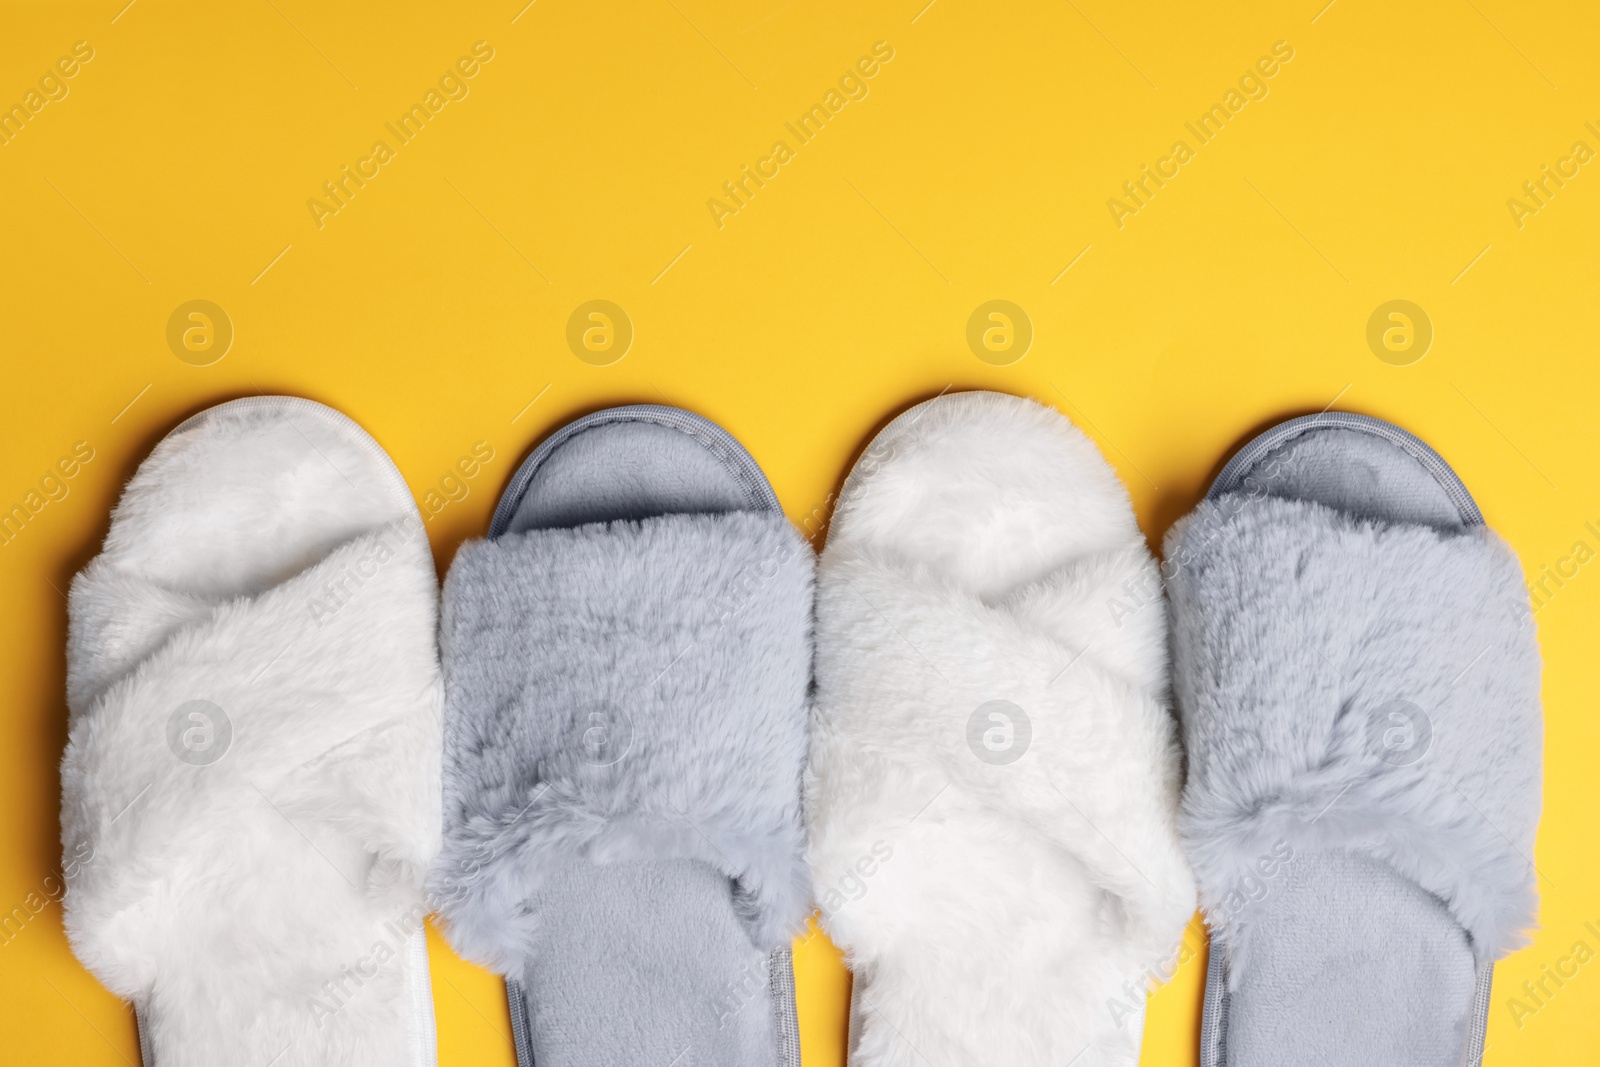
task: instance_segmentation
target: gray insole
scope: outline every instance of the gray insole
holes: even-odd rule
[[[755,948],[735,908],[730,880],[707,864],[689,860],[600,864],[577,859],[549,875],[527,906],[542,919],[520,981],[508,981],[520,1067],[610,1067],[621,1064],[735,1067],[786,1067],[799,1062],[788,952],[767,955]],[[532,454],[512,480],[490,535],[687,512],[778,509],[776,500],[755,462],[722,429],[696,415],[674,409],[642,406],[601,411],[563,429]]]
[[[1311,500],[1365,519],[1391,523],[1406,522],[1459,530],[1467,521],[1443,484],[1418,460],[1389,441],[1352,427],[1309,430],[1285,441],[1244,471],[1237,491],[1258,491],[1277,496]]]
[[[1216,948],[1207,990],[1202,1062],[1207,1067],[1280,1067],[1285,1064],[1325,1064],[1329,1067],[1456,1067],[1477,1061],[1483,1024],[1474,995],[1479,979],[1465,931],[1441,901],[1378,860],[1340,849],[1296,854],[1249,907],[1250,956],[1235,973]],[[1424,443],[1386,423],[1335,413],[1323,425],[1284,434],[1290,423],[1262,435],[1267,448],[1242,450],[1243,463],[1226,468],[1211,492],[1260,492],[1279,497],[1312,500],[1367,518],[1458,530],[1482,520],[1458,479]]]
[[[635,520],[668,513],[709,513],[751,508],[740,481],[699,440],[679,430],[652,422],[615,420],[574,434],[540,459],[505,532],[566,527],[625,519]]]
[[[1476,978],[1474,960],[1464,932],[1441,901],[1373,858],[1342,850],[1297,854],[1267,886],[1266,895],[1252,906],[1251,953],[1246,967],[1234,974],[1226,1027],[1226,1063],[1231,1067],[1326,1063],[1340,1067],[1461,1067]]]
[[[702,862],[683,860],[598,865],[579,859],[550,874],[529,906],[546,918],[519,985],[527,1006],[531,1052],[537,1067],[599,1067],[620,1064],[714,1064],[729,1067],[764,1067],[777,1063],[773,1007],[768,993],[767,956],[754,948],[731,903],[728,878]]]

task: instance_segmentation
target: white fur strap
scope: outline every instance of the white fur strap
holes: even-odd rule
[[[67,856],[80,857],[66,896],[66,921],[77,954],[110,989],[129,999],[147,1000],[158,981],[173,981],[201,964],[200,981],[239,970],[245,986],[288,989],[322,972],[329,976],[370,949],[382,923],[408,913],[420,900],[421,871],[437,847],[437,780],[439,703],[432,560],[419,530],[384,530],[352,540],[307,570],[260,595],[203,607],[192,601],[164,620],[150,615],[151,590],[105,569],[85,573],[73,606],[99,604],[105,619],[117,619],[118,602],[142,624],[108,628],[102,670],[84,675],[74,716],[63,772],[63,840]],[[296,953],[280,952],[285,929],[295,931]]]
[[[1119,899],[1132,939],[1160,945],[1170,932],[1175,886],[1188,888],[1183,859],[1173,846],[1172,812],[1178,787],[1169,712],[1154,695],[1120,673],[1114,638],[1067,644],[1063,637],[1112,629],[1106,603],[1079,595],[1088,576],[1115,588],[1113,574],[1139,580],[1139,555],[1117,552],[1076,562],[995,604],[988,604],[894,560],[860,556],[830,560],[818,594],[832,629],[853,634],[850,646],[832,641],[819,648],[819,672],[834,681],[830,719],[812,740],[820,803],[847,796],[852,810],[839,812],[863,850],[879,835],[891,839],[954,801],[1046,848],[1064,850],[1076,858],[1097,887]],[[837,850],[837,877],[843,877],[861,849]],[[1150,782],[1133,793],[1115,784],[1129,779]],[[858,658],[861,647],[873,649],[869,670]],[[877,821],[864,831],[863,804]],[[1192,898],[1177,902],[1180,913],[1192,907]]]

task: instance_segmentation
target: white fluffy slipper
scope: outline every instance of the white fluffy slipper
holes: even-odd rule
[[[817,697],[807,789],[810,864],[826,931],[846,953],[855,980],[850,1057],[854,1067],[1133,1065],[1139,1057],[1147,976],[1171,961],[1195,904],[1195,888],[1175,831],[1181,761],[1167,699],[1166,625],[1158,574],[1120,483],[1089,440],[1060,414],[1025,399],[987,392],[939,397],[905,413],[879,434],[846,481],[819,566],[817,620]]]
[[[72,582],[68,649],[69,741],[61,769],[63,845],[75,869],[64,902],[67,933],[77,956],[108,988],[136,1006],[145,1067],[324,1067],[329,1064],[418,1067],[435,1063],[432,1005],[423,932],[423,876],[438,847],[440,814],[440,686],[436,637],[437,576],[416,504],[389,458],[354,422],[327,407],[297,398],[267,397],[223,403],[188,420],[157,445],[126,487],[100,554]]]

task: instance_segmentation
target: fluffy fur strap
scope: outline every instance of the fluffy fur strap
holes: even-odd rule
[[[1164,692],[1163,613],[1158,594],[1130,608],[1129,589],[1160,589],[1154,564],[1142,543],[1081,558],[995,602],[984,602],[924,568],[876,551],[825,553],[818,588],[818,691],[808,798],[811,861],[825,924],[862,980],[860,1062],[876,1064],[931,1062],[1065,1063],[1089,1044],[1122,1051],[1117,1063],[1137,1059],[1138,1031],[1127,1019],[1142,1003],[1147,977],[1169,962],[1194,905],[1194,887],[1175,827],[1180,757]]]
[[[1193,907],[1192,887],[1173,833],[1178,764],[1175,731],[1159,690],[1139,683],[1119,662],[1127,638],[1109,625],[1108,599],[1128,586],[1154,583],[1154,567],[1140,545],[1139,551],[1088,557],[993,604],[982,602],[920,568],[883,557],[829,559],[817,609],[831,633],[850,633],[821,646],[819,675],[833,680],[816,740],[819,805],[836,810],[841,822],[816,836],[845,831],[892,836],[926,817],[917,810],[932,794],[915,783],[948,783],[958,802],[1072,855],[1094,885],[1116,897],[1130,938],[1151,949],[1151,964],[1170,949]],[[975,733],[972,714],[995,700],[1010,702],[1028,721],[1011,723],[1009,740],[1022,754],[1015,762],[985,760],[996,721],[981,717]],[[1139,623],[1159,623],[1160,603],[1155,602]],[[1134,780],[1149,783],[1132,792],[1116,783]],[[874,649],[868,670],[857,649]],[[842,856],[841,875],[855,856]],[[877,818],[868,828],[863,808]]]
[[[1365,523],[1311,502],[1227,496],[1202,505],[1167,537],[1177,690],[1190,762],[1182,825],[1207,911],[1226,939],[1246,932],[1223,902],[1274,849],[1348,848],[1378,857],[1446,902],[1469,935],[1479,959],[1492,959],[1520,945],[1536,914],[1532,850],[1540,803],[1541,728],[1538,653],[1518,561],[1507,545],[1484,527],[1449,534],[1421,526]]]
[[[455,946],[507,974],[517,974],[539,917],[524,905],[540,879],[560,862],[582,857],[596,863],[683,858],[700,860],[727,875],[755,945],[769,950],[785,940],[805,915],[810,886],[801,857],[799,805],[810,672],[812,553],[781,514],[682,515],[511,535],[462,547],[445,584],[442,642],[446,675],[446,840],[433,885]]]
[[[68,748],[62,767],[64,847],[76,868],[66,896],[66,924],[77,954],[111,990],[129,999],[159,1002],[174,982],[196,982],[215,996],[207,1025],[224,1048],[227,1028],[254,1017],[250,997],[267,994],[294,1002],[283,1014],[310,1028],[321,983],[370,950],[390,920],[420,920],[423,874],[438,843],[437,745],[441,687],[437,668],[433,564],[418,521],[385,528],[350,541],[314,566],[264,593],[213,604],[165,593],[97,559],[74,583],[72,601],[75,682]]]

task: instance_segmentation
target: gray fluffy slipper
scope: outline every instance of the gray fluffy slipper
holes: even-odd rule
[[[1213,937],[1202,1033],[1204,1067],[1300,1064],[1456,1067],[1480,1062],[1493,961],[1521,945],[1536,913],[1533,841],[1539,815],[1542,736],[1539,657],[1521,571],[1512,550],[1486,526],[1460,479],[1423,441],[1379,419],[1334,412],[1287,421],[1251,442],[1228,464],[1202,503],[1167,536],[1166,565],[1173,614],[1174,682],[1189,762],[1181,825]]]
[[[811,665],[812,552],[787,520],[754,460],[724,431],[703,418],[668,407],[636,406],[598,412],[558,430],[525,461],[499,505],[488,539],[463,546],[445,583],[441,640],[446,682],[444,849],[432,884],[451,943],[461,952],[506,976],[521,1067],[595,1067],[627,1063],[789,1067],[799,1063],[788,941],[808,913],[809,881],[801,853],[800,794]]]

